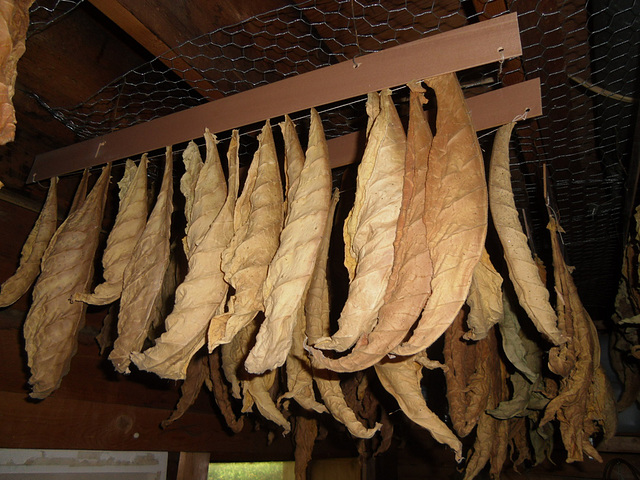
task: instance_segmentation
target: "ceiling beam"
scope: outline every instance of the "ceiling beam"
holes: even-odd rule
[[[222,99],[222,94],[215,89],[201,74],[179,55],[165,55],[173,48],[167,44],[144,24],[118,0],[89,0],[89,2],[123,30],[148,51],[155,56],[184,80],[201,95],[208,100]]]

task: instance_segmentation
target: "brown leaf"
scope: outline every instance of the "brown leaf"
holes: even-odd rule
[[[492,351],[497,351],[497,345],[493,334],[488,335],[486,339],[476,342],[471,342],[464,340],[465,332],[463,326],[465,313],[462,309],[452,324],[445,333],[444,356],[447,391],[447,397],[449,405],[449,413],[454,428],[460,437],[466,437],[476,425],[481,414],[487,407],[490,386],[487,379],[495,365],[493,361]]]
[[[209,373],[208,369],[206,356],[194,356],[191,361],[188,367],[186,377],[181,386],[180,398],[176,407],[169,418],[161,422],[161,428],[165,429],[184,415],[189,408],[194,404],[201,391],[207,377]]]
[[[428,154],[431,146],[432,134],[423,111],[424,97],[424,90],[418,83],[410,84],[410,117],[408,129],[402,200],[395,233],[393,265],[385,293],[384,302],[379,311],[377,325],[368,335],[363,335],[350,354],[334,360],[326,358],[319,350],[311,349],[315,365],[341,372],[361,370],[373,365],[379,361],[402,341],[422,310],[431,291],[431,281],[432,267],[427,241],[427,232],[423,218],[426,200],[425,187]]]
[[[185,229],[188,233],[192,220],[192,215],[196,184],[200,173],[203,167],[202,159],[198,147],[194,141],[190,141],[184,151],[182,156],[185,170],[180,180],[180,189],[185,199],[184,213],[186,221],[186,225]],[[185,253],[189,256],[189,250],[188,245]]]
[[[193,187],[193,201],[190,218],[190,223],[187,228],[186,247],[188,252],[193,252],[199,244],[220,212],[226,201],[227,195],[227,185],[216,145],[216,137],[206,129],[204,135],[206,146],[206,158]]]
[[[92,278],[94,258],[98,243],[111,166],[108,164],[103,170],[101,175],[83,205],[67,218],[57,230],[50,242],[43,256],[41,273],[34,287],[32,303],[24,325],[25,344],[31,376],[29,382],[32,387],[31,398],[45,398],[59,387],[63,376],[68,372],[71,360],[77,348],[78,333],[84,324],[86,305],[82,303],[71,303],[70,298],[73,292],[88,290]]]
[[[49,190],[44,204],[36,222],[21,250],[19,266],[14,274],[2,283],[0,293],[0,308],[10,306],[26,293],[40,273],[42,257],[57,228],[57,177],[51,179]]]
[[[114,225],[108,237],[102,260],[104,282],[95,287],[93,294],[76,293],[73,297],[74,301],[81,301],[89,304],[102,305],[113,302],[120,297],[123,286],[124,272],[131,259],[135,247],[145,228],[147,220],[147,157],[145,153],[142,158],[137,168],[131,160],[127,160],[125,174],[119,184],[120,188],[120,204]]]
[[[605,437],[613,435],[615,412],[615,403],[600,364],[600,348],[597,333],[591,319],[580,300],[568,266],[564,262],[558,238],[559,227],[552,216],[548,227],[551,232],[555,285],[558,301],[557,307],[560,331],[569,341],[562,345],[552,348],[549,354],[549,368],[561,377],[558,394],[548,404],[540,424],[542,426],[554,418],[560,422],[560,431],[567,453],[567,462],[582,461],[584,453],[599,461],[603,461],[589,440],[596,431],[602,431]]]
[[[422,365],[415,361],[414,357],[391,359],[387,358],[375,365],[375,370],[382,385],[389,393],[393,395],[402,410],[411,420],[429,431],[435,440],[451,447],[455,453],[456,461],[460,462],[462,458],[462,443],[440,418],[428,408],[421,389]]]
[[[245,362],[245,368],[252,373],[261,373],[284,364],[292,343],[292,335],[297,312],[303,308],[305,298],[316,262],[320,243],[323,236],[331,198],[331,173],[328,157],[328,150],[320,118],[316,111],[312,108],[309,141],[304,165],[293,193],[293,197],[289,199],[288,212],[284,227],[280,235],[280,244],[269,267],[263,288],[265,312],[265,321],[261,324],[256,341]]]
[[[215,401],[223,416],[228,427],[235,433],[242,431],[244,424],[244,417],[237,418],[233,410],[227,385],[222,377],[220,351],[218,350],[208,355],[209,367],[209,373],[211,384],[211,389],[213,393]]]
[[[333,219],[339,196],[339,190],[335,189],[333,193],[324,234],[319,250],[317,261],[305,303],[306,334],[310,342],[314,342],[318,338],[329,335],[330,331],[329,302],[329,288],[327,278],[327,265]],[[381,427],[380,423],[371,428],[366,428],[346,402],[338,374],[332,371],[323,369],[313,369],[313,378],[323,401],[328,410],[335,419],[345,425],[353,437],[366,439],[371,438]]]
[[[174,308],[165,321],[166,330],[156,342],[155,346],[140,353],[133,353],[131,358],[139,369],[152,372],[163,378],[176,379],[184,378],[190,360],[205,343],[207,331],[211,318],[223,309],[228,287],[221,269],[221,256],[233,233],[233,214],[238,191],[238,134],[235,130],[228,152],[229,174],[227,197],[224,205],[200,242],[191,253],[188,261],[189,269],[184,281],[177,287]]]
[[[16,128],[16,121],[15,112],[12,101],[14,95],[17,72],[17,63],[26,50],[25,44],[27,32],[29,25],[29,9],[34,0],[10,0],[3,3],[0,16],[0,145],[4,145],[14,140]]]
[[[88,182],[90,174],[88,169],[84,169],[83,173],[71,204],[69,210],[68,217],[77,210],[77,209],[81,207],[85,200],[87,194]]]
[[[513,196],[509,163],[509,141],[514,123],[510,123],[501,127],[496,134],[492,153],[489,179],[490,187],[490,201],[492,218],[502,244],[509,272],[509,276],[513,284],[520,303],[539,332],[556,345],[561,344],[564,340],[558,328],[556,315],[549,302],[549,294],[539,275],[538,268],[531,255],[526,236],[523,232]]]
[[[486,337],[491,328],[502,319],[503,315],[502,282],[502,278],[495,269],[492,264],[488,254],[484,248],[480,260],[476,266],[473,275],[469,293],[467,300],[470,310],[467,319],[467,324],[470,329],[465,338],[471,340],[480,340]]]
[[[284,429],[283,433],[287,434],[292,427],[277,407],[273,400],[270,391],[276,379],[277,371],[275,370],[258,375],[248,374],[243,367],[243,363],[251,347],[255,341],[255,337],[262,317],[261,313],[237,333],[230,343],[222,345],[221,349],[224,375],[232,385],[233,396],[240,399],[240,388],[242,388],[243,400],[242,412],[251,411],[255,403],[263,417],[279,425]]]
[[[349,272],[350,281],[348,297],[338,320],[339,330],[331,336],[318,339],[314,346],[319,349],[343,351],[349,348],[364,334],[368,334],[374,327],[382,304],[394,261],[394,242],[397,222],[402,200],[402,191],[406,146],[406,136],[391,97],[390,89],[380,92],[380,113],[375,117],[367,141],[367,145],[358,169],[355,203],[345,222],[343,234],[345,242],[345,265]],[[367,111],[374,115],[376,108],[369,106]],[[370,102],[376,96],[370,95]]]
[[[279,404],[283,399],[293,399],[304,409],[321,413],[327,412],[327,408],[316,400],[313,384],[312,368],[304,347],[306,321],[303,307],[300,307],[296,317],[295,325],[292,334],[292,345],[286,361],[287,391],[278,401]]]
[[[488,462],[490,463],[490,475],[492,479],[499,479],[502,468],[506,459],[510,442],[510,426],[516,423],[519,419],[501,420],[494,418],[482,409],[477,422],[476,438],[466,468],[464,479],[471,480],[481,471]],[[490,365],[484,379],[489,392],[486,402],[486,409],[495,409],[501,401],[505,400],[508,394],[506,383],[507,373],[504,365],[499,358],[495,333],[495,329],[492,329],[487,337],[478,343],[492,344],[486,355],[489,359]]]
[[[295,461],[295,476],[296,480],[307,480],[307,466],[311,459],[314,444],[318,433],[317,422],[314,418],[297,417],[295,429],[295,451],[294,455]]]
[[[283,211],[282,184],[272,134],[267,123],[259,137],[259,145],[249,169],[242,193],[236,204],[234,215],[233,236],[223,253],[221,267],[227,282],[235,289],[235,293],[227,303],[228,312],[217,316],[211,320],[208,333],[208,346],[210,353],[218,345],[229,343],[238,332],[253,320],[257,313],[264,310],[263,299],[263,285],[269,265],[279,245],[279,236],[282,229]]]
[[[305,155],[296,133],[295,126],[288,115],[285,115],[285,121],[279,124],[281,129],[285,145],[285,155],[284,159],[285,165],[284,171],[286,180],[285,193],[286,191],[284,212],[287,213],[288,209],[288,201],[296,195],[294,193],[299,183],[299,177],[304,165],[305,159]]]
[[[465,101],[455,74],[447,74],[425,80],[427,85],[434,89],[438,104],[436,132],[429,155],[426,188],[428,201],[426,205],[424,219],[427,231],[427,240],[433,268],[432,291],[412,336],[408,341],[395,349],[396,354],[411,355],[424,350],[440,337],[453,321],[467,298],[474,270],[483,250],[487,228],[487,190],[485,179],[483,158]]]
[[[172,158],[171,148],[167,148],[165,159],[165,168],[160,192],[144,230],[135,247],[128,265],[125,269],[118,321],[118,337],[109,358],[120,373],[129,373],[130,354],[141,349],[148,332],[151,314],[157,297],[161,290],[163,278],[169,261],[171,215],[173,210],[172,199],[173,195]]]
[[[116,302],[115,304],[110,305],[106,315],[105,315],[101,329],[96,338],[96,340],[100,348],[100,355],[103,355],[106,350],[112,346],[116,336],[117,324],[117,317],[119,306]]]

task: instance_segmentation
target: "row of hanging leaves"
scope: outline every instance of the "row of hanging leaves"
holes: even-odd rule
[[[33,398],[45,398],[58,387],[74,355],[87,304],[113,304],[109,318],[117,318],[117,337],[108,357],[120,373],[129,373],[131,364],[167,379],[184,380],[177,410],[162,424],[165,428],[184,414],[206,384],[231,430],[239,433],[244,423],[234,409],[232,397],[242,401],[242,414],[256,408],[286,434],[291,430],[291,399],[306,413],[295,417],[298,475],[302,479],[318,431],[316,415],[329,413],[356,438],[370,439],[381,429],[380,451],[389,445],[393,428],[368,386],[372,373],[409,418],[452,449],[458,462],[464,458],[461,439],[475,430],[475,442],[469,453],[465,478],[474,478],[489,462],[491,475],[497,478],[510,451],[514,465],[542,462],[551,453],[554,428],[558,426],[570,462],[600,457],[591,442],[598,434],[606,438],[615,432],[615,407],[599,359],[597,333],[579,298],[559,246],[557,218],[550,217],[556,309],[552,307],[542,262],[532,257],[514,205],[509,168],[509,141],[513,124],[501,128],[496,135],[487,188],[483,157],[456,76],[449,74],[425,80],[437,98],[436,134],[432,132],[424,110],[425,92],[421,82],[410,83],[409,120],[406,135],[388,90],[368,95],[367,144],[358,169],[355,200],[342,230],[349,281],[348,295],[334,330],[331,325],[327,258],[338,193],[332,194],[328,150],[318,113],[312,110],[306,153],[288,116],[281,125],[285,148],[285,184],[283,188],[271,125],[266,122],[245,180],[240,190],[238,131],[234,131],[227,152],[227,176],[222,167],[214,135],[205,132],[206,159],[192,142],[184,152],[185,172],[179,185],[185,200],[186,233],[181,243],[187,262],[187,275],[177,280],[174,248],[170,245],[173,189],[171,148],[167,151],[161,189],[148,216],[146,155],[137,166],[129,160],[120,184],[119,210],[102,256],[104,282],[89,291],[110,172],[107,165],[88,196],[86,171],[67,219],[57,228],[54,179],[41,214],[22,251],[18,272],[1,286],[0,305],[11,305],[36,282],[24,329]],[[445,371],[450,426],[429,409],[420,382],[425,368]],[[502,279],[485,248],[489,210],[502,245],[508,278]],[[428,359],[426,350],[444,334],[444,364]],[[276,399],[280,375],[286,376],[286,392]],[[166,314],[166,300],[174,294],[173,308]],[[346,384],[337,374],[351,371]]]

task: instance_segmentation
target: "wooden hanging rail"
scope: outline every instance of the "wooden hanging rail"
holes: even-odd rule
[[[539,77],[531,80],[526,81],[466,99],[466,102],[471,114],[474,129],[478,131],[497,127],[517,119],[533,118],[542,115],[541,92],[541,85]],[[353,163],[362,157],[365,145],[365,131],[358,131],[328,140],[330,167],[335,168]]]
[[[348,99],[371,92],[404,84],[409,81],[462,70],[522,55],[517,18],[513,13],[359,57],[355,59],[288,78],[124,129],[36,156],[27,182],[32,182],[133,156],[200,137],[207,127],[213,132],[221,132],[299,111]]]

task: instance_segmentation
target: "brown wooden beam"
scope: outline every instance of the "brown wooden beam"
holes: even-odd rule
[[[59,399],[54,395],[39,403],[28,401],[23,394],[0,391],[0,448],[33,448],[170,451],[195,452],[210,451],[216,461],[255,461],[271,459],[292,459],[292,446],[288,438],[277,435],[272,444],[267,446],[266,433],[247,430],[235,435],[228,434],[221,427],[217,416],[187,412],[181,419],[169,428],[161,430],[158,425],[170,414],[170,410],[99,403],[65,398]]]
[[[213,100],[223,97],[216,89],[188,63],[178,55],[173,56],[170,60],[162,56],[172,49],[171,47],[149,29],[135,16],[117,0],[89,0],[91,4],[99,10],[147,50],[162,61],[169,69],[174,70],[177,75],[185,80],[206,99]]]
[[[349,99],[370,92],[403,84],[409,81],[461,70],[515,56],[521,55],[517,17],[512,14],[422,39],[357,58],[357,63],[350,61],[322,68],[163,117],[100,137],[37,156],[28,178],[31,182],[132,156],[189,140],[201,136],[206,127],[213,132],[220,132],[313,107]]]

